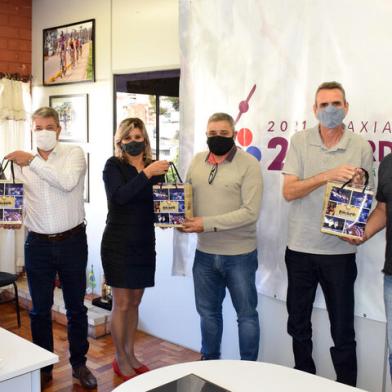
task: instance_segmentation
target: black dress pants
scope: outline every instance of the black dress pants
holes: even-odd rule
[[[53,351],[53,340],[51,310],[53,303],[53,295],[56,272],[58,273],[62,286],[62,291],[66,310],[68,335],[70,354],[70,363],[74,369],[86,363],[86,356],[89,346],[87,335],[88,329],[87,309],[84,305],[84,299],[86,287],[86,270],[88,254],[87,239],[85,229],[61,241],[56,241],[48,239],[42,239],[39,235],[29,232],[25,244],[25,261],[28,283],[33,305],[30,313],[31,327],[33,342],[49,351]],[[43,368],[47,372],[52,370],[53,364]]]
[[[288,274],[288,288],[287,297],[288,321],[287,329],[289,334],[293,339],[293,350],[295,362],[295,368],[304,371],[315,374],[316,368],[312,356],[312,331],[311,316],[317,287],[319,283],[323,291],[331,326],[331,333],[334,344],[329,350],[337,377],[337,381],[352,386],[356,386],[357,371],[356,347],[354,325],[354,284],[357,274],[357,269],[355,259],[355,254],[329,255],[322,255],[305,253],[293,251],[287,248],[285,258]]]

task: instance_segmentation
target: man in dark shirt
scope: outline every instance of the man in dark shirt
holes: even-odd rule
[[[378,175],[378,185],[376,197],[377,201],[376,207],[370,216],[365,229],[364,238],[356,243],[364,242],[381,230],[386,226],[386,246],[385,261],[383,270],[384,274],[384,296],[387,325],[387,334],[389,350],[389,355],[390,373],[392,376],[392,152],[384,158],[380,165]]]

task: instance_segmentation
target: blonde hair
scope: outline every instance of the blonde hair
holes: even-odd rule
[[[127,118],[122,121],[119,126],[116,132],[114,137],[115,151],[115,156],[122,160],[126,159],[125,158],[125,154],[121,147],[121,143],[124,138],[128,137],[130,131],[134,129],[139,129],[142,133],[144,140],[145,146],[144,150],[143,159],[146,163],[150,163],[152,160],[152,153],[151,146],[146,128],[144,123],[141,119],[137,118]]]

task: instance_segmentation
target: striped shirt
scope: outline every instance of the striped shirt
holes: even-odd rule
[[[24,183],[24,223],[28,230],[44,234],[53,234],[63,232],[71,229],[83,222],[85,216],[83,195],[84,191],[84,181],[86,170],[86,163],[83,150],[78,146],[58,143],[46,161],[38,154],[32,161],[29,166],[23,167],[16,166],[15,175],[17,179]]]

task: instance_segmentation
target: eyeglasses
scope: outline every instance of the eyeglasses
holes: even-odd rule
[[[208,181],[209,185],[210,183],[211,185],[214,180],[216,176],[218,169],[218,164],[215,164],[212,168],[209,174]]]

